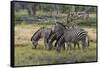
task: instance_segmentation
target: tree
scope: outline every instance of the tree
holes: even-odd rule
[[[36,9],[37,5],[35,4],[33,4],[32,7],[32,15],[35,16],[36,14]]]

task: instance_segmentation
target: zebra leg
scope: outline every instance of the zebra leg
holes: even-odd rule
[[[84,50],[87,51],[89,46],[89,39],[87,35],[83,41],[84,41]]]
[[[63,50],[65,50],[65,43],[62,44]]]
[[[54,35],[56,34],[52,35],[48,41],[48,50],[51,50],[53,46],[52,45],[52,44],[56,38],[56,35]]]
[[[86,44],[85,44],[87,48],[88,48],[90,44],[89,45],[90,41],[89,43],[89,38],[90,37],[86,36],[85,41]]]
[[[56,48],[57,52],[60,52],[61,48],[61,45],[58,45],[57,50]]]
[[[82,40],[82,48],[84,51],[86,47],[85,40],[86,39]]]
[[[74,48],[75,50],[77,44],[78,48],[79,50],[80,48],[79,43],[77,42],[75,42],[74,44]]]
[[[74,43],[74,50],[76,47],[76,43]]]
[[[35,45],[33,46],[32,44],[32,49],[36,49],[38,47]]]
[[[87,35],[82,41],[83,46],[83,50],[85,48],[88,48],[89,44],[89,39]]]
[[[57,40],[54,46],[55,48],[57,45]]]
[[[47,47],[47,39],[44,38],[44,40],[45,50]]]
[[[65,43],[64,36],[63,36],[57,41],[57,45],[58,44],[56,49],[58,53],[59,52],[60,52],[62,45],[63,44]]]
[[[67,50],[69,50],[69,43],[67,43]]]
[[[69,47],[69,49],[72,50],[72,47],[70,42]]]
[[[67,44],[67,50],[71,50],[71,43],[69,41]]]
[[[79,43],[77,42],[78,49],[80,49]]]

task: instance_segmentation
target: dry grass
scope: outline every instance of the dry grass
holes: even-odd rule
[[[16,46],[23,45],[31,44],[30,38],[31,40],[31,38],[34,33],[35,32],[41,27],[43,26],[41,26],[37,25],[39,26],[35,25],[17,25],[15,28],[15,44]],[[89,27],[85,28],[84,28],[88,33],[90,41],[96,42],[96,29],[91,27],[92,28],[87,28]],[[50,27],[50,26],[49,25],[49,27]]]
[[[31,43],[31,41],[30,41],[32,36],[34,33],[36,31],[40,28],[38,27],[34,27],[30,25],[20,27],[18,24],[15,28],[15,45],[17,46],[22,45],[26,45]]]
[[[90,41],[96,42],[96,37],[97,33],[96,35],[96,29],[94,28],[84,28],[88,33]]]
[[[88,30],[88,33],[90,37],[91,40],[94,40],[90,42],[90,46],[91,45],[88,50],[84,52],[82,49],[70,50],[71,51],[65,50],[66,51],[62,50],[61,53],[57,53],[54,48],[52,51],[49,51],[44,48],[44,46],[43,39],[40,40],[37,49],[32,49],[31,45],[32,47],[32,45],[30,40],[32,35],[33,35],[33,33],[41,27],[43,26],[41,25],[27,25],[24,24],[20,25],[16,25],[15,28],[15,65],[17,66],[30,65],[34,65],[49,64],[65,63],[85,62],[97,61],[96,60],[96,42],[92,42],[96,40],[96,29],[94,28],[84,28],[87,32]]]

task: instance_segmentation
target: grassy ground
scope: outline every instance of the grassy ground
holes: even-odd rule
[[[83,28],[87,31],[88,31],[88,32],[90,39],[91,43],[90,41],[90,45],[89,49],[88,49],[84,51],[81,49],[77,49],[76,47],[76,50],[66,50],[68,49],[64,50],[66,51],[62,50],[61,53],[57,53],[55,49],[54,49],[50,51],[46,50],[44,47],[43,39],[40,40],[37,49],[32,49],[31,45],[32,46],[31,40],[30,42],[31,37],[35,31],[39,29],[39,27],[45,26],[43,25],[27,25],[23,24],[21,25],[16,25],[15,28],[15,64],[16,66],[31,65],[49,64],[65,63],[81,62],[97,61],[96,60],[96,29],[92,27],[87,27]]]

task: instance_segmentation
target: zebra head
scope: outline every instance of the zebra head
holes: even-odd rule
[[[38,44],[38,41],[35,41],[33,38],[32,41],[32,45],[33,43],[32,48],[36,48]]]

